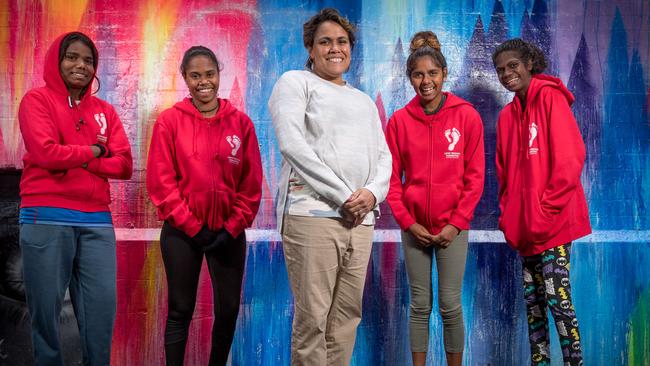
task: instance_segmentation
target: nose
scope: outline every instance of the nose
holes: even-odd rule
[[[502,78],[506,78],[510,76],[512,73],[513,72],[506,67],[502,73],[501,76]]]
[[[88,63],[82,59],[80,58],[79,57],[76,61],[74,66],[77,68],[84,69],[88,66]]]

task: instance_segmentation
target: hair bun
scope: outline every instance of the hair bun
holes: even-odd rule
[[[429,47],[435,50],[439,51],[441,50],[441,46],[436,34],[430,31],[422,31],[417,33],[412,37],[409,48],[411,53],[415,52],[418,49],[424,47]]]

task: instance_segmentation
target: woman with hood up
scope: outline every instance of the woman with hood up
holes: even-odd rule
[[[158,210],[159,217],[164,220],[160,240],[168,287],[168,315],[165,332],[166,365],[183,365],[189,327],[195,307],[197,290],[203,258],[206,258],[212,284],[214,312],[210,365],[226,365],[234,333],[239,309],[246,250],[245,228],[250,227],[259,208],[261,197],[262,171],[259,147],[253,124],[247,115],[239,111],[226,99],[218,98],[220,64],[213,52],[204,46],[194,46],[185,51],[180,70],[191,96],[162,112],[155,123],[148,157],[146,185],[150,198]]]
[[[516,93],[513,99],[500,113],[497,124],[496,166],[499,185],[499,202],[501,214],[499,224],[508,244],[522,256],[524,295],[527,309],[532,365],[550,365],[549,321],[547,315],[549,307],[559,335],[565,365],[583,365],[578,323],[572,301],[569,277],[571,242],[591,232],[586,201],[580,178],[586,154],[579,128],[570,107],[575,99],[559,78],[543,74],[546,67],[546,58],[539,48],[520,39],[511,39],[498,46],[493,54],[493,61],[499,80],[508,91]]]
[[[112,106],[92,94],[92,84],[98,66],[98,52],[92,40],[81,32],[72,32],[60,36],[53,42],[46,54],[43,75],[46,85],[29,91],[22,99],[19,109],[19,122],[26,149],[20,187],[21,201],[19,223],[26,299],[31,317],[34,356],[37,365],[63,365],[58,324],[65,292],[69,290],[80,333],[84,365],[109,365],[112,335],[116,306],[116,243],[110,208],[110,190],[108,179],[130,179],[132,172],[132,159],[130,145],[121,122]]]

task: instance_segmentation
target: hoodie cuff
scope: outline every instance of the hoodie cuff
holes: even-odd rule
[[[238,222],[237,221],[239,220],[234,219],[231,217],[224,223],[224,227],[233,238],[237,238],[244,230],[244,226],[243,226]]]
[[[196,225],[189,226],[184,229],[186,230],[182,230],[190,237],[193,237],[197,235],[201,230],[203,226],[202,225],[201,223],[197,223]]]
[[[470,227],[469,223],[471,222],[464,217],[453,212],[448,222],[450,224],[454,226],[460,230],[468,230]]]
[[[100,171],[101,159],[95,158],[86,163],[88,164],[87,165],[86,168],[89,172],[94,173]]]
[[[409,215],[408,217],[403,220],[401,220],[398,223],[403,231],[408,231],[411,226],[416,223],[416,220]]]

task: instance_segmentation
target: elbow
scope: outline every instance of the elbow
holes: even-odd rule
[[[131,179],[133,171],[133,169],[132,164],[127,164],[122,171],[119,179],[123,179],[126,180]]]
[[[279,150],[282,156],[286,158],[286,157],[290,157],[295,156],[298,152],[296,148],[292,144],[288,143],[283,143],[279,144]]]
[[[131,179],[132,175],[132,169],[129,168],[129,169],[124,172],[123,173],[123,174],[118,178],[123,180],[127,180]]]

